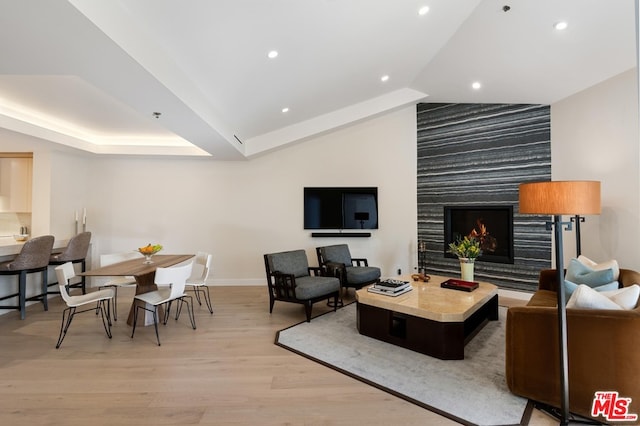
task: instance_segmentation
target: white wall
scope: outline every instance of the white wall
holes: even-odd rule
[[[640,239],[640,142],[638,126],[638,87],[637,70],[633,69],[552,105],[551,109],[552,167],[552,180],[601,180],[602,212],[601,216],[588,216],[581,227],[582,254],[598,261],[617,259],[621,267],[640,270],[640,258],[638,254],[637,243]],[[565,232],[563,236],[565,261],[575,256],[575,233]]]
[[[378,117],[248,161],[224,162],[200,159],[161,158],[103,157],[92,160],[87,178],[92,182],[91,195],[88,205],[88,229],[93,232],[95,250],[99,252],[127,251],[150,242],[164,244],[167,253],[192,253],[200,249],[214,253],[214,282],[230,284],[265,284],[263,253],[305,248],[311,265],[317,265],[315,246],[347,242],[354,257],[367,257],[372,265],[381,265],[384,275],[391,275],[398,267],[407,272],[415,266],[416,210],[416,118],[414,106]],[[374,230],[372,238],[310,238],[310,232],[303,229],[303,190],[304,186],[378,186],[380,229]],[[69,218],[72,211],[57,211]]]

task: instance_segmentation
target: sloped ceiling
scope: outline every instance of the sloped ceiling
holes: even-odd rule
[[[553,103],[636,66],[634,0],[214,0],[24,0],[0,2],[0,126],[78,149],[103,154],[205,155],[222,160],[246,159],[390,110],[421,102]],[[556,31],[552,25],[561,20],[569,22],[566,31]],[[481,90],[470,89],[473,81],[482,82]],[[420,16],[417,10],[426,5],[430,12]],[[279,52],[275,59],[266,57],[271,50]]]

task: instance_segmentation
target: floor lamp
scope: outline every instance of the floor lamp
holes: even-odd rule
[[[569,425],[569,387],[567,345],[567,331],[564,284],[563,246],[562,239],[562,226],[571,227],[571,222],[562,222],[562,215],[577,215],[600,214],[601,209],[600,192],[600,182],[594,181],[545,181],[519,184],[519,214],[553,215],[553,222],[547,222],[547,229],[553,228],[555,240],[555,266],[557,273],[558,290],[557,294],[558,328],[560,368],[560,380],[561,400],[560,425]]]

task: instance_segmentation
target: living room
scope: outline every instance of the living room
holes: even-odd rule
[[[93,233],[90,255],[92,266],[96,266],[101,253],[127,251],[148,243],[162,243],[167,253],[190,253],[201,249],[214,254],[214,269],[210,284],[222,286],[266,286],[262,254],[298,248],[305,249],[312,264],[315,257],[314,247],[334,243],[348,243],[353,254],[381,267],[383,276],[394,276],[398,269],[405,273],[414,272],[417,266],[417,146],[416,104],[411,104],[379,113],[250,157],[234,161],[223,161],[201,156],[127,155],[101,155],[50,142],[44,133],[41,137],[8,128],[0,129],[3,152],[32,152],[34,165],[32,235],[51,234],[63,240],[74,235],[74,212],[86,210],[87,229]],[[595,260],[616,259],[622,267],[640,270],[640,261],[635,254],[640,214],[640,152],[638,130],[638,68],[632,68],[550,104],[552,179],[557,180],[588,179],[602,182],[602,215],[587,217],[582,226],[582,252]],[[307,186],[374,186],[378,188],[380,226],[369,238],[314,238],[303,227],[303,188]],[[565,232],[564,252],[567,260],[575,255],[573,233]],[[297,317],[286,307],[286,316]]]

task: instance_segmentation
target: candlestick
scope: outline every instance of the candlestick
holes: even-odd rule
[[[83,225],[86,225],[86,208],[84,208],[83,211]]]

